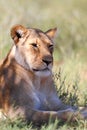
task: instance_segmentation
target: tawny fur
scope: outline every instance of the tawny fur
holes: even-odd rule
[[[57,29],[56,28],[48,30],[47,32],[44,32],[38,29],[29,28],[31,29],[29,29],[24,27],[20,25],[15,25],[11,30],[11,36],[14,42],[14,44],[9,52],[7,56],[3,61],[0,66],[0,108],[3,112],[3,114],[12,119],[16,118],[20,116],[22,118],[28,120],[26,121],[31,121],[35,123],[39,123],[48,122],[50,118],[53,120],[57,119],[61,119],[65,121],[69,120],[73,121],[77,118],[86,119],[87,115],[87,112],[82,111],[79,113],[71,108],[71,107],[64,105],[58,97],[54,84],[52,77],[53,54],[54,44],[53,39],[55,35]]]

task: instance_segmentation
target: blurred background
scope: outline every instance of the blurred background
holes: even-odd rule
[[[26,26],[27,27],[34,27],[42,29],[44,31],[48,30],[50,28],[57,27],[58,29],[58,37],[56,38],[55,57],[56,60],[64,60],[65,57],[69,57],[73,55],[77,56],[85,60],[87,53],[87,0],[53,0],[55,1],[47,0],[35,0],[37,1],[31,0],[0,0],[0,51],[3,51],[1,52],[0,53],[0,57],[3,57],[8,49],[8,46],[11,46],[10,29],[13,25],[18,24],[22,24]]]
[[[10,29],[13,25],[17,24],[21,24],[27,27],[41,28],[44,32],[45,31],[51,28],[57,27],[58,29],[58,36],[55,40],[56,44],[55,48],[54,57],[55,62],[54,63],[55,68],[54,70],[61,68],[62,72],[62,75],[68,75],[67,78],[66,84],[71,84],[71,81],[73,84],[73,80],[77,80],[77,77],[79,77],[79,83],[78,83],[81,89],[82,90],[86,92],[87,84],[87,0],[0,0],[0,59],[4,58],[12,44],[12,40],[10,36]],[[85,90],[82,89],[85,88]]]

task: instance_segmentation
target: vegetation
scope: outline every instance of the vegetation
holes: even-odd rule
[[[54,68],[53,68],[55,84],[57,88],[60,98],[67,104],[69,104],[75,107],[77,107],[77,105],[81,106],[85,106],[87,103],[87,50],[87,0],[62,0],[58,1],[58,0],[53,1],[49,0],[42,0],[44,1],[38,0],[37,1],[31,0],[6,0],[1,0],[0,3],[0,59],[4,58],[11,46],[12,42],[11,38],[10,37],[10,28],[15,24],[22,24],[28,27],[34,27],[42,29],[44,31],[48,30],[49,28],[58,27],[58,36],[55,41],[56,42],[54,56],[55,61],[54,64]],[[75,130],[73,129],[80,130],[86,130],[87,128],[87,122],[80,121],[79,120],[77,124],[61,123],[55,121],[55,123],[48,122],[50,123],[47,126],[45,125],[41,127],[41,130]],[[18,121],[12,123],[10,120],[0,121],[0,130],[33,130],[40,129],[31,125],[31,124],[27,125]]]

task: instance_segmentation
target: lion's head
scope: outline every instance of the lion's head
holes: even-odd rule
[[[44,32],[38,29],[30,28],[26,28],[20,25],[18,25],[14,26],[11,30],[11,36],[14,41],[15,44],[13,48],[15,56],[16,61],[22,66],[28,70],[29,70],[36,74],[37,75],[39,75],[48,76],[51,72],[53,61],[53,50],[54,46],[53,39],[57,30],[56,28],[48,30],[47,32]]]

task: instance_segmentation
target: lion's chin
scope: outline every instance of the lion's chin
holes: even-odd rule
[[[45,70],[41,71],[43,70],[38,71],[40,70],[36,71],[34,71],[35,75],[42,77],[46,77],[50,75],[51,75],[51,71],[47,69]]]

